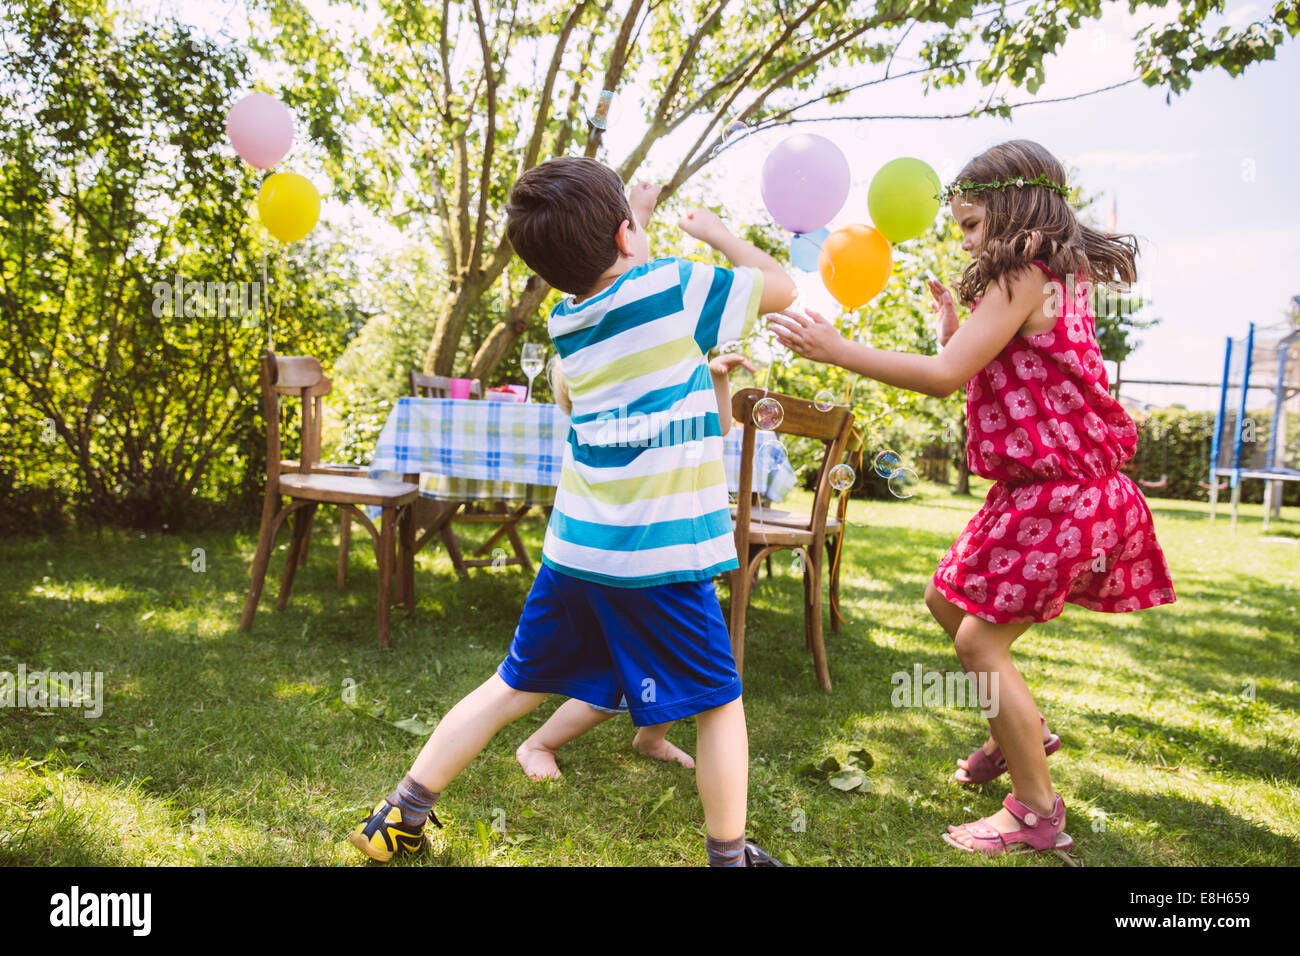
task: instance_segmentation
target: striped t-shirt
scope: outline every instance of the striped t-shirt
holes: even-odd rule
[[[738,566],[729,511],[718,411],[706,354],[720,342],[745,337],[756,319],[763,283],[761,271],[746,267],[731,269],[675,258],[661,258],[629,270],[602,292],[576,305],[571,295],[553,308],[547,325],[568,384],[572,410],[561,478],[543,547],[543,562],[560,573],[614,586],[647,587],[674,582],[704,580]]]

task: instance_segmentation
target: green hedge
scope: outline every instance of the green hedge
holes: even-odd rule
[[[1162,488],[1142,487],[1147,497],[1208,500],[1209,494],[1199,483],[1208,482],[1211,443],[1215,420],[1214,412],[1192,412],[1177,406],[1134,415],[1139,434],[1137,453],[1124,471],[1136,480],[1159,481],[1162,475],[1168,475],[1168,484]],[[1291,416],[1288,422],[1288,460],[1295,461],[1300,455],[1300,416]],[[1248,413],[1254,424],[1258,442],[1267,443],[1270,434],[1271,418],[1269,409]],[[1259,503],[1263,500],[1264,481],[1253,479],[1242,482],[1242,501]],[[1300,482],[1285,482],[1283,505],[1300,505]],[[1243,458],[1251,452],[1250,446],[1244,446]]]
[[[1147,498],[1168,498],[1207,501],[1210,493],[1200,485],[1208,481],[1211,442],[1215,419],[1214,412],[1194,412],[1178,407],[1133,414],[1139,431],[1136,455],[1122,470],[1136,480],[1157,482],[1167,475],[1166,486],[1158,488],[1142,486]],[[900,422],[888,429],[882,447],[893,447],[906,465],[920,471],[917,457],[924,452],[928,429],[915,423]],[[861,462],[854,453],[848,459],[859,475],[852,492],[855,497],[891,499],[886,480],[879,478],[871,468],[876,448],[871,448]],[[1288,462],[1300,461],[1300,414],[1288,418]],[[1270,437],[1271,418],[1269,409],[1250,412],[1258,442],[1266,443]],[[792,448],[791,459],[806,466],[800,472],[802,486],[810,488],[817,471],[811,450],[803,457]],[[1243,481],[1241,501],[1261,504],[1265,482],[1253,479]],[[1284,482],[1283,505],[1300,505],[1300,482]],[[957,480],[956,460],[962,450],[954,442],[954,467],[950,469],[950,482]],[[1252,454],[1249,444],[1243,447],[1243,461]],[[1264,454],[1261,446],[1255,456]]]
[[[246,312],[261,296],[261,255],[270,239],[255,232],[248,210],[262,176],[229,151],[224,123],[229,106],[248,87],[250,69],[241,48],[207,42],[179,23],[114,19],[101,12],[81,18],[57,4],[27,4],[0,10],[0,75],[0,247],[0,393],[7,413],[0,422],[0,533],[53,531],[73,520],[169,530],[221,520],[256,522],[264,480],[265,433],[258,391],[258,358],[267,338],[260,314]],[[278,353],[316,355],[328,367],[363,323],[356,302],[355,244],[328,240],[275,250],[267,269]]]

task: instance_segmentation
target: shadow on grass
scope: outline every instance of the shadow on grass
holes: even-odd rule
[[[1150,793],[1109,785],[1096,801],[1105,813],[1105,829],[1094,833],[1088,823],[1089,846],[1082,859],[1097,858],[1109,865],[1150,865],[1152,851],[1136,844],[1162,841],[1176,845],[1187,844],[1201,854],[1211,853],[1215,843],[1232,845],[1237,865],[1300,865],[1300,844],[1289,836],[1277,833],[1232,812],[1230,807],[1190,799],[1167,793]],[[1157,852],[1174,864],[1182,852],[1167,846]]]

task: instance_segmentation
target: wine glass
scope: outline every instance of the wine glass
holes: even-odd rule
[[[538,343],[525,343],[522,348],[521,363],[521,369],[528,379],[528,389],[526,401],[531,401],[532,381],[543,370],[545,355],[545,349]]]

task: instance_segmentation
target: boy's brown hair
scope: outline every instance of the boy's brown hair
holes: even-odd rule
[[[578,296],[590,291],[602,274],[619,258],[614,236],[625,219],[636,229],[636,223],[627,200],[623,183],[615,171],[587,157],[557,157],[525,171],[514,184],[506,210],[506,234],[517,255],[550,286]]]

